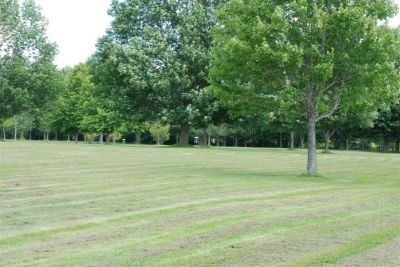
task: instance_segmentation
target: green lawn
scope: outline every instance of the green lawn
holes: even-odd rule
[[[0,266],[266,266],[400,266],[400,154],[336,151],[330,154],[319,154],[319,170],[323,177],[301,177],[306,165],[306,151],[278,149],[189,148],[119,145],[93,145],[58,142],[0,142]]]

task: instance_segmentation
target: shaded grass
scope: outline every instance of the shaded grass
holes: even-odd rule
[[[56,142],[2,142],[0,149],[0,265],[68,266],[75,265],[116,266],[203,266],[217,265],[234,266],[275,266],[279,265],[316,266],[334,263],[386,243],[399,235],[399,216],[400,198],[399,189],[400,157],[396,154],[385,154],[336,151],[330,154],[319,154],[319,169],[323,176],[312,177],[300,175],[305,169],[306,150],[168,147],[119,145],[91,145]]]

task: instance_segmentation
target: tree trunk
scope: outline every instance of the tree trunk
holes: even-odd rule
[[[300,148],[303,149],[304,149],[304,145],[305,147],[304,142],[304,138],[302,135],[300,138]]]
[[[32,140],[32,128],[30,128],[29,131],[29,140]]]
[[[55,132],[55,135],[54,140],[58,141],[58,132]]]
[[[389,139],[386,135],[383,139],[383,152],[388,152],[389,150]]]
[[[46,136],[46,140],[49,141],[49,136],[50,132],[48,131],[47,130]]]
[[[205,130],[203,128],[203,130],[199,139],[199,145],[205,145],[206,143],[207,138],[207,134]]]
[[[396,147],[395,146],[395,151],[396,153],[400,153],[400,137],[399,135],[396,139],[395,145]]]
[[[208,146],[211,146],[211,136],[212,135],[208,134],[208,141],[207,139]]]
[[[46,131],[44,131],[43,134],[43,141],[46,141]]]
[[[328,153],[329,152],[330,138],[330,132],[329,130],[325,130],[324,133],[324,137],[325,143],[324,148],[324,152]]]
[[[245,139],[244,142],[244,147],[247,147],[247,139]]]
[[[14,140],[17,140],[17,131],[18,133],[17,128],[17,119],[16,115],[13,116],[14,126]]]
[[[295,148],[294,145],[294,141],[295,133],[296,132],[292,131],[290,133],[290,149],[294,149]]]
[[[218,134],[217,139],[217,146],[220,146],[220,136]]]
[[[223,137],[223,145],[225,148],[226,144],[226,137]]]
[[[188,145],[189,143],[190,125],[187,123],[183,123],[182,125],[181,123],[179,138],[179,144],[182,145]]]
[[[235,147],[238,147],[238,137],[236,134],[235,139]]]
[[[103,144],[103,134],[101,133],[99,137],[99,140],[100,144]]]
[[[68,142],[70,142],[70,134],[68,134],[67,139]]]
[[[116,135],[114,132],[112,139],[112,143],[115,144],[116,142]]]
[[[175,140],[176,138],[175,142],[176,141],[175,144],[179,144],[179,133],[177,132],[175,136]]]
[[[20,140],[23,140],[24,138],[24,132],[22,129],[20,132]]]
[[[316,175],[317,173],[317,163],[316,142],[316,132],[315,128],[316,124],[315,118],[309,118],[308,123],[308,153],[307,170],[307,174],[310,175]]]
[[[137,144],[141,144],[141,133],[140,132],[136,132],[135,135],[135,143]]]
[[[282,148],[283,146],[283,142],[282,135],[283,134],[279,133],[279,147]]]
[[[6,135],[5,128],[6,127],[2,126],[3,139],[5,142],[6,139]]]
[[[78,143],[79,137],[79,133],[76,133],[75,136],[75,142]]]

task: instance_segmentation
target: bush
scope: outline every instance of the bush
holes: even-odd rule
[[[114,134],[111,134],[108,136],[108,140],[111,140],[114,144],[117,140],[118,141],[122,139],[122,134],[120,133],[112,133]]]
[[[88,143],[92,143],[96,137],[98,135],[91,133],[86,133],[85,136],[86,136],[86,140]]]
[[[151,125],[149,129],[151,135],[153,139],[153,140],[157,142],[157,145],[161,145],[165,142],[163,141],[167,141],[169,138],[170,124],[164,125],[161,124],[157,122]]]

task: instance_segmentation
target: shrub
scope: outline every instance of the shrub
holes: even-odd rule
[[[170,128],[170,124],[164,125],[161,124],[157,122],[151,125],[149,129],[151,135],[153,139],[153,140],[157,142],[157,145],[161,145],[165,142],[163,141],[167,141],[169,138],[170,132],[169,134]]]

